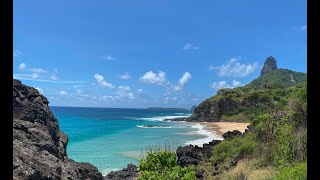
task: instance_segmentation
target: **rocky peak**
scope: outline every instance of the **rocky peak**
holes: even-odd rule
[[[268,72],[273,70],[277,70],[278,69],[276,60],[275,59],[273,56],[270,56],[265,60],[264,65],[261,71],[260,76]]]

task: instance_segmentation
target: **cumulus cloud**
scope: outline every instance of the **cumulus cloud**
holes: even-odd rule
[[[60,91],[60,94],[62,95],[66,95],[68,94],[64,91]]]
[[[37,73],[32,73],[31,76],[32,79],[35,79],[39,77],[39,74]]]
[[[162,85],[166,84],[167,80],[166,79],[166,73],[162,71],[161,71],[157,74],[158,73],[153,73],[151,70],[147,72],[141,77],[140,76],[140,81],[145,82],[143,83],[151,84]]]
[[[224,77],[245,77],[252,73],[253,72],[258,68],[258,64],[257,62],[250,64],[241,64],[237,58],[231,58],[229,61],[224,64],[223,64],[220,66],[212,66],[212,64],[209,68],[210,70],[214,70],[217,71],[219,76]]]
[[[183,50],[199,50],[200,48],[200,47],[192,45],[191,43],[186,43],[184,47],[183,46]]]
[[[222,81],[212,82],[210,85],[210,87],[216,90],[222,89],[225,88],[233,88],[237,87],[241,85],[241,82],[234,80],[233,79],[232,84],[228,84],[226,81]]]
[[[96,81],[98,84],[99,85],[103,87],[111,88],[115,88],[114,87],[112,84],[105,81],[103,76],[98,74],[95,74],[94,77],[96,80]]]
[[[125,72],[127,73],[125,73],[121,75],[120,74],[120,79],[125,80],[127,80],[131,78],[132,77],[128,74],[130,73]]]
[[[119,88],[118,86],[119,90],[124,91],[130,91],[130,87],[128,86],[119,86]]]
[[[106,56],[101,56],[101,59],[108,61],[112,61],[116,60],[116,58],[111,56],[112,55],[108,55]]]
[[[25,70],[26,68],[26,64],[24,63],[22,63],[17,67],[21,70]]]
[[[141,93],[143,92],[143,89],[139,88],[141,89],[138,89],[138,92]]]
[[[185,72],[179,80],[177,84],[176,85],[172,85],[172,89],[175,91],[179,91],[183,89],[184,87],[188,82],[191,78],[192,77],[190,73],[189,72]]]
[[[43,94],[43,89],[42,89],[38,87],[34,88],[38,90],[40,94]]]

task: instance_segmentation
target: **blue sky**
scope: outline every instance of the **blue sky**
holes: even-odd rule
[[[135,1],[123,0],[101,0],[87,1],[83,0],[51,1],[29,0],[27,1],[14,1],[13,42],[13,66],[14,78],[20,79],[23,83],[37,88],[48,98],[50,105],[65,106],[120,107],[141,108],[158,106],[165,107],[183,107],[188,108],[215,94],[219,88],[242,86],[259,76],[264,60],[271,55],[275,57],[280,68],[286,68],[301,72],[306,72],[307,51],[306,38],[307,31],[306,16],[306,1],[274,0],[263,1],[251,0],[227,0],[223,1],[211,0],[198,1],[140,0]]]

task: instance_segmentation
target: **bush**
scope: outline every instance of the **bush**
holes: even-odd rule
[[[185,167],[183,168],[177,165],[176,160],[176,155],[175,153],[168,150],[159,150],[155,152],[151,150],[148,152],[146,157],[141,159],[140,162],[138,169],[139,171],[138,179],[141,180],[195,180],[196,178],[194,168],[193,166]]]
[[[297,164],[291,167],[287,167],[282,169],[275,179],[278,180],[289,180],[287,179],[294,180],[303,180],[307,179],[307,162],[303,162],[298,164]]]
[[[226,140],[214,146],[213,151],[213,156],[212,154],[211,160],[213,163],[218,162],[226,158],[231,158],[231,160],[239,156],[243,156],[250,155],[253,153],[256,148],[257,144],[252,135],[247,134],[247,136],[245,137],[236,137],[230,140]]]

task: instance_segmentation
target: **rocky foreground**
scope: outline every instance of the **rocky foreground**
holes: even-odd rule
[[[34,88],[24,85],[19,80],[13,80],[13,179],[43,180],[56,179],[85,179],[98,180],[103,179],[102,173],[98,172],[96,167],[88,163],[78,163],[67,157],[66,150],[68,140],[68,136],[62,132],[60,130],[58,122],[49,108],[47,98],[42,95]]]

